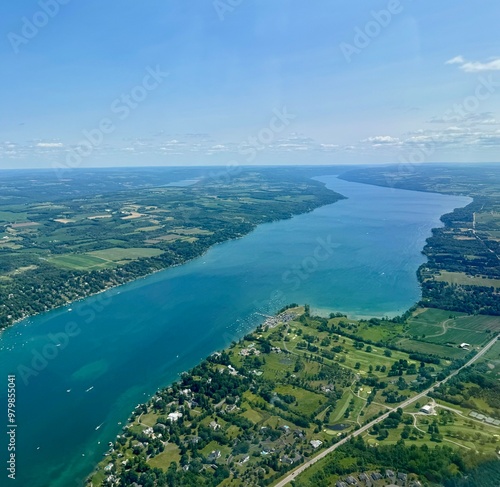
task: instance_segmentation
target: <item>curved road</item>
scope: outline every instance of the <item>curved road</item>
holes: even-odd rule
[[[352,438],[356,437],[368,430],[373,426],[387,418],[391,412],[393,412],[400,408],[404,408],[425,396],[436,388],[445,383],[451,378],[458,374],[462,370],[471,365],[480,358],[497,342],[498,335],[486,345],[486,346],[464,365],[453,372],[443,380],[436,383],[431,387],[413,397],[408,399],[394,408],[388,411],[374,420],[355,431],[335,444],[331,446],[291,472],[282,480],[273,486],[276,487],[283,487],[293,480],[310,466],[322,459],[335,450],[346,443]]]

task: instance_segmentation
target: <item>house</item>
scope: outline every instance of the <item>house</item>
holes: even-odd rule
[[[469,350],[471,345],[467,343],[464,342],[459,345],[459,348],[467,350]]]
[[[168,413],[168,419],[173,422],[175,422],[183,416],[183,414],[179,412]]]
[[[433,410],[432,406],[430,405],[425,405],[420,409],[420,413],[421,412],[425,414],[432,414]]]
[[[298,454],[294,454],[296,455],[292,457],[286,455],[281,458],[280,461],[287,464],[292,465],[295,463],[299,462],[302,460],[302,456]]]
[[[363,473],[361,473],[358,477],[361,482],[365,482],[369,481],[369,478],[367,474]]]
[[[403,482],[406,482],[407,480],[407,474],[402,472],[399,472],[397,476],[397,478]]]
[[[304,434],[301,430],[295,430],[294,432],[294,436],[298,438],[303,439],[305,437]]]
[[[353,485],[357,485],[356,479],[352,476],[348,476],[345,480],[348,484]]]
[[[234,404],[226,406],[225,411],[229,413],[239,410],[239,408]]]
[[[375,481],[383,479],[383,477],[380,473],[376,472],[374,472],[371,474],[371,478]]]
[[[230,374],[237,377],[238,373],[235,368],[231,365],[228,365],[227,368],[228,369]]]
[[[324,443],[320,440],[311,440],[310,443],[313,447],[315,449],[322,445]]]
[[[336,486],[337,487],[348,487],[346,483],[342,481],[337,481]]]
[[[209,425],[209,427],[215,431],[221,428],[220,424],[219,424],[215,421],[211,421]]]
[[[239,462],[238,463],[240,466],[249,461],[250,457],[251,456],[246,455],[248,456],[246,456]]]
[[[113,463],[110,463],[104,467],[104,471],[106,472],[110,472],[113,468]]]
[[[221,453],[220,450],[214,450],[208,455],[207,459],[209,462],[213,462],[217,460],[217,459],[221,457]]]
[[[386,477],[389,478],[393,478],[395,477],[395,473],[391,470],[387,469],[386,472]]]

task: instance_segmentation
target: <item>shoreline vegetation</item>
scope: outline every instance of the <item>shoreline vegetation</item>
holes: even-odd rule
[[[53,180],[53,176],[41,173],[35,181],[26,181],[26,185],[39,183],[38,191],[31,200],[21,201],[14,190],[15,179],[6,182],[5,204],[0,213],[0,264],[0,331],[36,315],[65,306],[200,257],[214,245],[243,237],[255,229],[258,225],[292,217],[338,201],[345,197],[326,188],[324,184],[301,175],[290,175],[285,171],[242,171],[225,177],[200,179],[191,186],[156,186],[157,178],[146,188],[119,190],[114,183],[115,171],[110,171],[99,190],[110,192],[92,194],[93,173],[82,173],[78,179]],[[55,202],[47,202],[44,186],[60,185],[61,197]],[[78,192],[92,192],[85,197],[85,204],[74,194],[81,183],[84,189]],[[183,176],[175,172],[166,179]]]
[[[500,172],[495,164],[453,166],[445,165],[417,165],[402,168],[393,166],[357,169],[342,174],[340,178],[348,181],[417,191],[459,195],[471,197],[473,201],[469,205],[442,216],[443,227],[434,229],[431,237],[427,239],[423,252],[428,261],[420,266],[417,275],[422,288],[422,301],[428,306],[453,311],[500,316],[500,237]]]
[[[448,407],[450,399],[443,384],[469,361],[479,359],[497,345],[498,325],[494,332],[489,328],[495,322],[484,320],[480,325],[481,335],[471,348],[462,348],[458,328],[452,356],[445,345],[438,355],[404,349],[397,340],[414,332],[411,320],[427,318],[438,323],[437,310],[416,307],[404,316],[391,319],[353,320],[340,313],[332,313],[328,318],[310,315],[309,306],[298,307],[295,303],[283,309],[229,348],[211,355],[190,371],[183,373],[180,380],[157,392],[147,403],[139,404],[103,460],[88,480],[88,485],[99,486],[140,484],[230,486],[273,485],[289,472],[368,424],[374,423],[366,433],[342,446],[296,479],[296,486],[322,486],[352,475],[366,474],[379,481],[391,477],[391,467],[409,485],[436,485],[432,480],[455,481],[471,473],[483,463],[489,466],[499,448],[500,418],[500,389],[492,374],[476,403],[470,396],[458,410]],[[479,360],[459,373],[452,389],[465,382],[477,384],[489,367]],[[471,412],[489,412],[498,424],[483,423],[474,451],[469,446],[476,427],[468,421]],[[376,459],[359,464],[359,452],[383,444]],[[409,465],[394,458],[396,451],[419,460]],[[428,459],[431,448],[440,461],[429,472]],[[332,464],[332,454],[343,459],[353,454],[351,463]],[[457,437],[456,429],[460,420],[463,433]],[[479,400],[487,396],[491,409]],[[466,463],[460,449],[469,450]],[[450,462],[457,470],[448,469]],[[376,481],[372,485],[386,485]]]
[[[475,238],[475,212],[471,224],[460,228],[454,215],[459,214],[461,226],[477,203],[478,195],[463,190],[458,193],[474,196],[471,204],[441,218],[445,227],[434,230],[423,252],[429,259],[417,272],[423,291],[422,300],[403,315],[390,319],[353,319],[336,312],[328,318],[310,315],[309,307],[285,309],[226,350],[213,354],[171,386],[159,391],[147,404],[139,404],[109,453],[89,478],[89,485],[129,485],[151,481],[158,485],[272,485],[290,471],[392,407],[393,413],[295,478],[293,483],[296,487],[332,485],[336,482],[385,485],[386,479],[406,485],[486,486],[500,475],[498,458],[500,425],[499,348],[496,339],[500,329],[496,309],[474,302],[476,289],[459,284],[470,291],[472,305],[454,296],[450,303],[429,292],[430,287],[444,274],[450,261],[440,262],[435,247],[449,248],[452,241],[473,240],[492,251],[484,241],[485,226],[480,238]],[[432,391],[414,406],[396,407],[427,388]],[[480,270],[495,280],[497,267],[488,258]],[[408,181],[400,189],[437,190],[434,186],[419,187]],[[361,170],[345,179],[366,183]],[[495,285],[478,291],[494,297]],[[468,275],[467,262],[459,261],[464,268],[452,269]],[[494,206],[498,200],[495,196],[481,202]],[[477,362],[462,370],[464,363],[477,356]],[[491,418],[475,424],[475,418]],[[445,283],[453,288],[457,283]]]

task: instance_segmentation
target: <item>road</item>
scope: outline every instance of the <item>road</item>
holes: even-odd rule
[[[464,365],[453,372],[443,380],[436,383],[431,387],[413,397],[408,399],[394,408],[388,411],[374,420],[355,431],[335,444],[331,446],[291,472],[282,480],[277,483],[274,487],[284,487],[293,480],[301,473],[309,467],[325,457],[349,441],[349,440],[362,434],[371,428],[376,424],[387,418],[391,412],[395,412],[400,408],[404,408],[424,397],[456,375],[465,368],[469,367],[480,358],[497,342],[498,335],[486,345],[486,346]]]

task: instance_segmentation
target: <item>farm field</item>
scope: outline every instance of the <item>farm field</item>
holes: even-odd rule
[[[31,314],[42,312],[199,256],[212,245],[247,234],[259,224],[287,218],[339,200],[342,196],[330,191],[322,184],[298,173],[293,174],[281,169],[243,170],[231,176],[231,185],[226,179],[210,177],[208,168],[157,168],[138,173],[121,169],[77,170],[68,172],[68,178],[60,179],[50,171],[41,171],[35,175],[6,173],[2,182],[0,222],[0,299],[5,305],[0,308],[0,329]],[[172,185],[179,177],[184,181],[191,180],[187,185]],[[198,176],[187,178],[189,174]]]
[[[437,281],[442,281],[447,282],[452,284],[469,285],[500,288],[500,279],[489,279],[484,277],[476,276],[471,276],[464,273],[454,272],[440,271],[439,275],[435,276]]]
[[[438,345],[447,345],[453,347],[459,347],[460,344],[467,343],[473,346],[478,346],[488,341],[491,334],[500,332],[500,318],[494,316],[480,315],[470,316],[463,313],[453,312],[435,309],[418,309],[408,321],[408,327],[407,334],[420,341]]]

